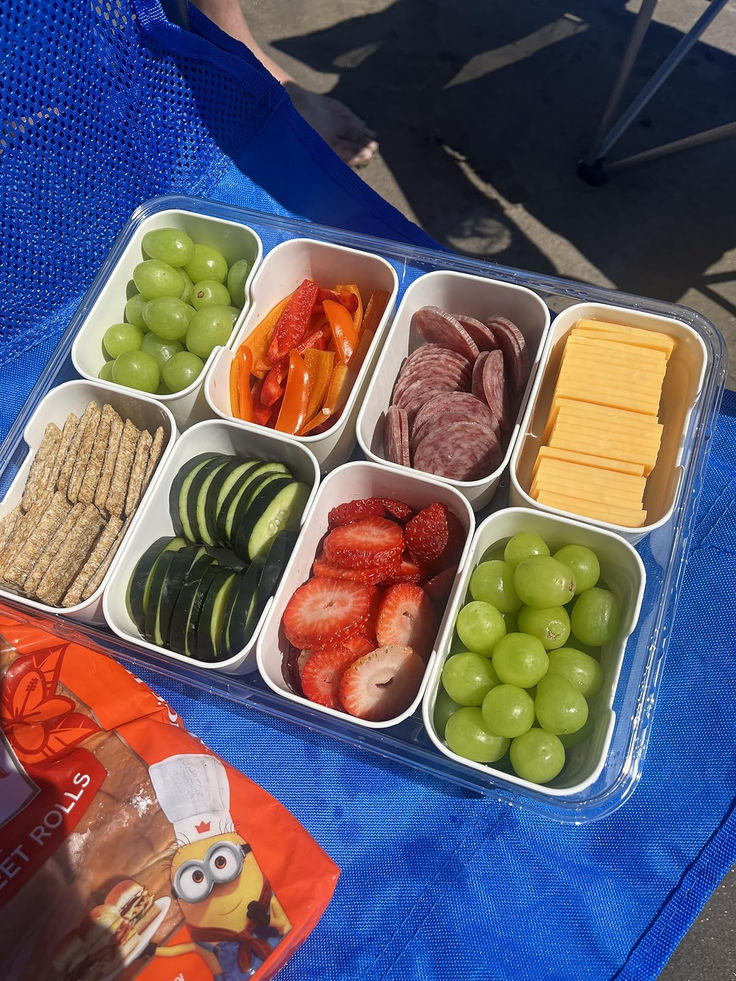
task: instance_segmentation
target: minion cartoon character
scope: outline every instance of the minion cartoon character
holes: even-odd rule
[[[194,951],[201,956],[214,976],[223,981],[242,981],[251,977],[292,926],[261,869],[249,845],[237,832],[229,812],[230,792],[226,771],[221,762],[212,756],[192,754],[170,757],[150,767],[150,775],[160,806],[173,826],[177,844],[171,867],[172,893],[177,900],[191,937],[191,942],[155,948],[156,957],[175,957]]]

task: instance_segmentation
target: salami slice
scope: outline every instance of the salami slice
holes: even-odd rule
[[[507,376],[505,371],[503,354],[501,350],[496,350],[488,353],[482,367],[482,387],[486,403],[498,422],[502,434],[506,435],[510,427],[510,401],[507,389],[506,380]]]
[[[399,409],[399,458],[398,462],[405,467],[411,467],[411,460],[409,438],[409,422],[407,414]]]
[[[477,398],[485,403],[485,396],[483,388],[483,367],[489,355],[490,351],[481,351],[474,364],[471,381],[471,393]]]
[[[475,343],[480,352],[493,350],[498,348],[498,344],[492,331],[487,325],[476,319],[470,316],[459,314],[454,314],[457,320]]]
[[[414,468],[446,478],[463,481],[480,479],[490,474],[501,463],[502,455],[499,440],[494,430],[485,427],[477,421],[458,421],[445,425],[439,426],[426,434],[414,450]]]
[[[386,412],[384,426],[384,438],[383,442],[384,450],[384,454],[387,460],[392,463],[400,463],[401,432],[401,417],[406,415],[404,411],[397,406],[391,405]]]
[[[441,345],[464,355],[472,361],[477,357],[479,350],[477,345],[455,317],[435,306],[427,306],[417,309],[412,317],[411,323],[427,341]]]
[[[448,388],[461,387],[469,387],[473,363],[463,356],[451,351],[433,346],[435,349],[422,358],[413,358],[403,366],[396,381],[392,395],[392,403],[400,404],[404,394],[411,385],[417,382],[422,384]]]
[[[507,372],[509,376],[512,395],[517,396],[521,394],[526,384],[529,374],[529,354],[524,336],[517,326],[507,319],[502,317],[495,317],[488,322],[488,326],[493,333],[499,347],[503,352]]]
[[[480,400],[470,393],[455,392],[436,395],[426,401],[416,414],[411,431],[410,444],[414,449],[424,436],[434,428],[458,421],[472,421],[480,423],[485,427],[499,431],[499,424],[484,400]]]

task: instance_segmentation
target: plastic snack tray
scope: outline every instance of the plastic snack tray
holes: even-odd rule
[[[61,382],[79,378],[71,358],[72,343],[136,230],[153,216],[171,209],[242,224],[255,232],[262,242],[264,260],[277,245],[296,238],[307,238],[379,255],[391,265],[398,276],[398,306],[407,288],[421,275],[439,270],[498,280],[530,289],[548,305],[554,329],[554,316],[576,303],[599,303],[676,319],[698,335],[706,354],[701,385],[687,423],[680,459],[682,472],[670,518],[635,545],[646,568],[646,585],[639,621],[627,644],[613,706],[617,719],[604,767],[591,785],[571,796],[551,797],[540,787],[519,788],[488,773],[462,765],[438,751],[423,726],[421,707],[395,727],[367,730],[277,695],[255,672],[244,675],[222,673],[172,659],[117,637],[108,627],[77,622],[63,615],[36,614],[52,630],[69,638],[89,641],[133,668],[141,666],[276,717],[282,718],[436,777],[439,791],[446,782],[564,823],[580,824],[601,818],[621,806],[634,791],[642,771],[660,681],[665,664],[668,639],[686,566],[687,544],[704,475],[709,442],[724,387],[726,371],[725,345],[720,334],[708,320],[692,309],[559,278],[527,272],[435,250],[417,248],[382,239],[197,198],[169,195],[144,203],[132,214],[81,302],[0,449],[0,501],[4,496],[28,453],[23,434],[27,422],[46,393]],[[491,502],[476,513],[476,523],[508,505],[509,473],[506,468]],[[356,439],[352,460],[364,459]]]

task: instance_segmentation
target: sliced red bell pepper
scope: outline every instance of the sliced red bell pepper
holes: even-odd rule
[[[351,316],[355,314],[359,304],[359,297],[355,296],[351,288],[342,286],[338,286],[334,289],[320,288],[316,305],[321,306],[325,299],[333,300],[340,303],[346,307],[351,314]]]
[[[267,427],[270,423],[273,412],[273,407],[265,404],[261,399],[261,393],[264,380],[259,378],[251,388],[252,410],[252,421]]]
[[[253,372],[263,377],[270,367],[266,360],[272,334],[276,323],[289,302],[291,294],[277,303],[259,322],[245,339],[244,343],[253,352]]]
[[[309,279],[305,279],[293,293],[275,325],[268,350],[268,358],[273,366],[299,343],[308,329],[320,289],[317,283]]]
[[[277,431],[293,435],[299,431],[305,420],[309,393],[309,372],[304,358],[296,351],[292,350],[289,355],[289,366],[285,389],[278,417],[274,427]]]
[[[324,311],[328,321],[332,335],[335,352],[339,362],[347,364],[357,346],[358,338],[351,315],[343,305],[328,299],[323,302]]]
[[[335,285],[334,290],[351,313],[356,333],[360,332],[364,311],[362,297],[359,288],[356,284]]]

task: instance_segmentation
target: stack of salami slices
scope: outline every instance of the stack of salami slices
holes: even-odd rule
[[[524,336],[515,324],[503,317],[493,317],[484,323],[470,316],[448,313],[435,306],[424,306],[413,314],[411,324],[426,342],[410,354],[400,369],[386,415],[384,433],[384,455],[391,462],[454,480],[469,481],[481,479],[492,473],[502,461],[518,406],[529,375],[529,356]]]

